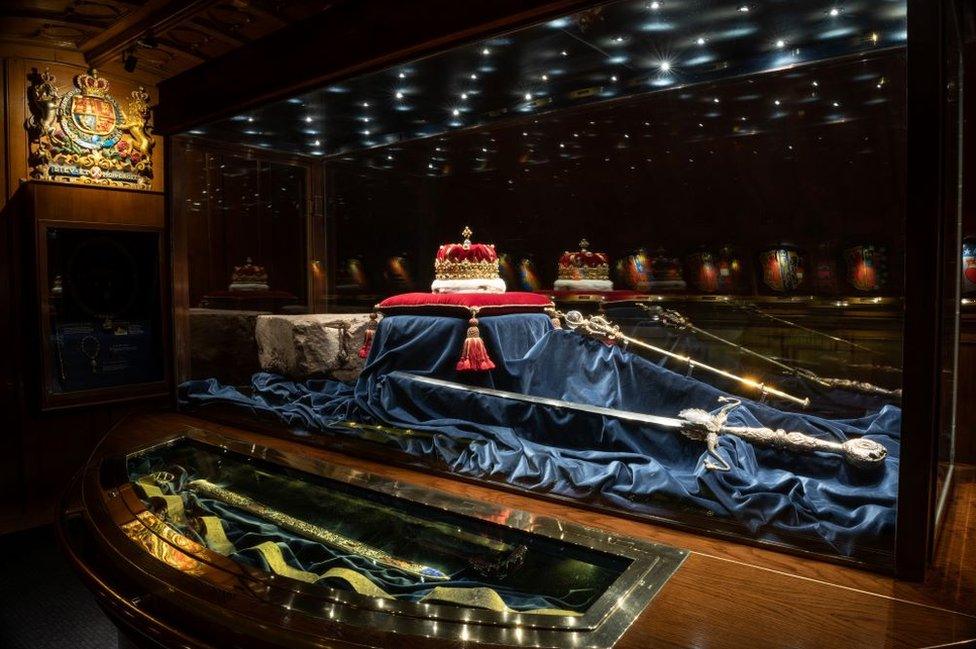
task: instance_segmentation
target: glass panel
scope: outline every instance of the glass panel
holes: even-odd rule
[[[936,491],[937,496],[935,525],[937,530],[949,491],[954,464],[956,436],[959,327],[963,286],[959,252],[962,247],[963,137],[963,59],[961,51],[962,39],[955,11],[946,11],[946,76],[948,80],[946,90],[944,147],[945,163],[945,233],[943,248],[945,260],[943,298],[942,382],[940,400],[941,408]]]
[[[159,233],[64,227],[46,228],[47,282],[46,300],[51,338],[49,366],[52,372],[48,385],[51,392],[57,394],[163,380],[162,331],[159,298]]]
[[[584,614],[631,564],[629,559],[492,524],[370,490],[222,452],[195,443],[183,442],[132,456],[128,462],[129,476],[148,504],[171,525],[219,553],[249,565],[303,581],[396,600],[498,609],[499,601],[509,610],[552,615]]]
[[[278,318],[260,315],[219,338],[235,358],[194,369],[182,390],[184,406],[293,430],[312,443],[343,443],[464,475],[636,515],[879,565],[891,565],[900,457],[906,178],[906,2],[625,2],[596,4],[589,10],[352,79],[202,127],[176,139],[178,149],[220,148],[244,159],[282,159],[312,168],[308,205],[321,204],[325,222],[308,237],[274,228],[315,287],[324,283],[326,300],[307,305],[310,316]],[[381,299],[413,292],[398,312],[387,308],[375,328],[367,314]],[[433,290],[460,293],[450,298],[481,309],[435,310]],[[504,310],[491,312],[484,295],[505,285]],[[192,339],[209,340],[222,326],[201,321]],[[534,297],[552,301],[564,316],[524,305]],[[219,267],[215,253],[190,257],[192,265]],[[228,202],[227,218],[244,218],[244,206]]]

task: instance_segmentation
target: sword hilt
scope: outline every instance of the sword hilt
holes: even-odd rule
[[[731,434],[753,444],[803,453],[824,452],[843,456],[848,463],[862,469],[872,468],[883,463],[887,455],[886,447],[877,442],[864,438],[854,438],[841,443],[817,438],[800,432],[762,427],[729,426],[725,423],[730,412],[741,403],[738,399],[720,396],[719,401],[727,403],[714,416],[707,411],[695,408],[681,411],[679,418],[683,421],[680,432],[690,439],[706,442],[709,457],[717,460],[721,465],[706,458],[705,469],[727,471],[732,467],[717,452],[717,443],[722,434]]]

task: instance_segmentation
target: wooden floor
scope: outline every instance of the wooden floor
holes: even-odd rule
[[[563,518],[582,524],[688,549],[688,559],[619,642],[622,647],[716,647],[725,648],[796,647],[953,647],[976,646],[976,471],[973,466],[959,467],[955,492],[938,545],[935,562],[924,583],[903,582],[886,576],[581,509],[572,506],[353,457],[179,415],[153,415],[125,423],[126,435],[149,438],[187,425],[377,473],[387,477],[423,485],[472,499]]]

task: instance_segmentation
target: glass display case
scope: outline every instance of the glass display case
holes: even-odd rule
[[[176,426],[167,433],[110,434],[80,476],[78,508],[64,514],[61,531],[68,555],[89,575],[98,573],[95,589],[109,601],[135,589],[148,594],[135,598],[138,612],[118,620],[121,629],[155,636],[152,643],[135,642],[137,646],[158,646],[173,633],[174,625],[157,629],[164,617],[181,629],[180,646],[208,646],[215,629],[230,625],[249,639],[237,646],[318,646],[351,636],[372,646],[402,646],[405,641],[424,644],[458,641],[508,646],[613,648],[683,561],[686,551],[484,502],[475,502],[434,490],[209,431]],[[223,630],[221,642],[233,642]]]
[[[959,289],[960,75],[955,4],[889,0],[793,3],[617,0],[484,35],[428,56],[389,56],[304,91],[198,124],[170,140],[176,254],[187,259],[184,330],[191,333],[179,378],[180,405],[188,412],[300,435],[306,440],[611,511],[909,575],[923,568],[939,502],[950,487]],[[229,358],[214,364],[195,344],[219,339]],[[276,291],[295,299],[265,301]]]
[[[23,364],[26,395],[39,412],[168,395],[170,380],[167,256],[162,193],[95,187],[69,187],[55,182],[33,181],[23,183],[12,199],[11,221],[21,245],[11,256],[21,264],[11,288],[25,306],[16,319],[21,346],[17,351],[18,362]]]

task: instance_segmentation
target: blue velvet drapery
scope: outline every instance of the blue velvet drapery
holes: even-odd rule
[[[676,417],[683,408],[717,409],[721,391],[700,380],[678,374],[638,356],[569,331],[554,330],[545,314],[523,314],[481,318],[482,336],[497,368],[489,373],[457,373],[454,368],[467,326],[463,319],[423,316],[390,316],[381,320],[365,370],[354,385],[319,379],[296,383],[268,373],[255,374],[249,395],[211,379],[190,381],[181,387],[183,403],[197,408],[216,401],[274,415],[294,432],[359,435],[356,429],[335,426],[345,420],[388,425],[429,434],[392,438],[404,452],[445,464],[454,472],[639,513],[704,523],[734,524],[766,540],[803,544],[824,551],[863,556],[889,552],[894,526],[899,461],[900,409],[890,404],[857,419],[833,419],[781,410],[767,404],[746,400],[729,416],[729,424],[782,428],[840,441],[863,435],[886,446],[889,456],[879,470],[867,471],[848,466],[842,458],[825,454],[801,455],[751,445],[733,436],[722,437],[719,452],[733,468],[728,473],[704,470],[704,446],[672,432],[616,419],[423,385],[388,375],[394,370],[626,410]]]

